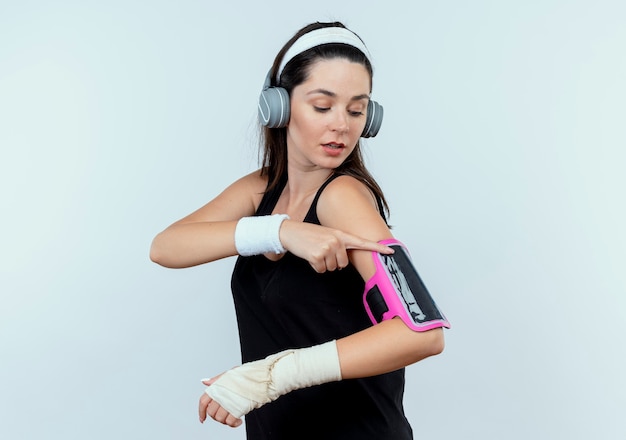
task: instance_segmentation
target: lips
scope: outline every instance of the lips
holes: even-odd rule
[[[345,145],[340,143],[330,142],[331,143],[323,144],[322,146],[325,152],[330,155],[332,156],[336,156],[340,154],[342,154],[341,153],[345,147]]]

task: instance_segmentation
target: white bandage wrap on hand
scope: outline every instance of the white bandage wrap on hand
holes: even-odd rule
[[[272,215],[248,217],[244,217],[239,220],[236,226],[235,235],[235,246],[239,255],[244,256],[260,255],[269,252],[273,252],[279,254],[286,252],[280,241],[279,234],[280,228],[283,221],[290,218],[285,214],[276,214]]]
[[[233,416],[240,418],[251,411],[264,405],[291,391],[312,386],[341,380],[341,372],[336,342],[332,341],[307,348],[286,350],[257,361],[247,363],[226,372],[205,390],[206,394],[216,401]]]

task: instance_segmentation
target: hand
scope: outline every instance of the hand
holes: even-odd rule
[[[321,273],[346,267],[349,263],[348,250],[364,250],[388,254],[394,253],[392,249],[387,246],[338,230],[314,224],[289,220],[284,220],[280,229],[280,240],[284,248],[295,255],[308,261],[316,272]]]
[[[201,423],[205,422],[207,415],[216,421],[231,427],[237,427],[242,424],[242,420],[232,415],[226,410],[222,408],[220,404],[205,393],[200,397],[199,406],[199,419]],[[218,379],[222,375],[209,379],[202,379],[202,384],[209,386]]]
[[[233,427],[241,424],[241,418],[252,411],[265,405],[294,390],[341,380],[341,369],[336,341],[332,340],[322,344],[298,349],[287,349],[255,361],[251,361],[227,371],[218,377],[201,381],[208,386],[200,400],[199,410],[201,423],[205,420],[207,414],[216,420]]]

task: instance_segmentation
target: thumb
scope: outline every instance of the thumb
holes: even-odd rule
[[[201,379],[201,382],[205,385],[209,386],[211,385],[221,377],[224,373],[223,373],[211,378],[205,378]]]
[[[219,376],[218,377],[210,378],[205,378],[201,379],[202,384],[207,385],[205,386],[209,386],[211,385],[216,381]]]

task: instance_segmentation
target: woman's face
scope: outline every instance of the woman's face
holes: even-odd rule
[[[314,168],[335,169],[349,156],[355,147],[365,126],[371,79],[367,69],[361,64],[341,58],[326,60],[319,60],[311,66],[307,80],[293,89],[290,98],[291,114],[287,129],[288,160],[291,166],[295,164],[308,169]]]

